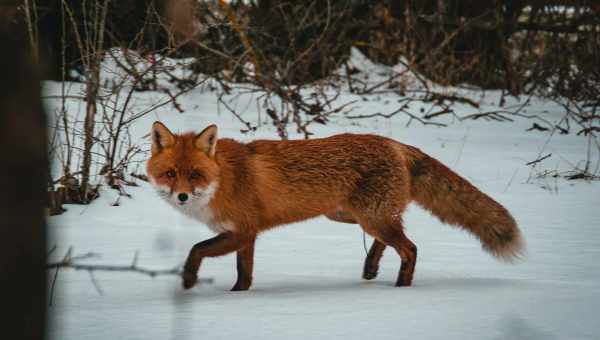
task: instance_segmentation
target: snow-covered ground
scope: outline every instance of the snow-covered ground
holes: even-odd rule
[[[415,146],[439,159],[507,207],[518,222],[527,244],[527,255],[514,265],[499,263],[481,249],[479,242],[465,233],[445,225],[414,205],[404,217],[408,236],[420,247],[413,287],[400,289],[393,286],[401,261],[391,248],[385,253],[377,280],[367,282],[360,279],[365,253],[361,228],[320,218],[280,228],[261,235],[256,246],[254,284],[249,292],[229,292],[235,278],[235,255],[205,260],[199,277],[212,277],[216,281],[183,292],[178,278],[170,276],[153,278],[131,273],[94,273],[104,295],[98,294],[87,272],[63,270],[59,273],[50,313],[52,339],[425,339],[600,339],[597,310],[600,300],[600,183],[554,179],[533,179],[531,169],[524,164],[542,154],[553,153],[540,167],[566,169],[586,157],[585,137],[556,135],[549,139],[547,132],[525,132],[533,121],[519,118],[513,124],[481,120],[460,122],[449,117],[442,119],[449,127],[424,126],[414,121],[406,128],[407,117],[400,115],[391,119],[348,120],[340,116],[326,126],[317,125],[312,129],[318,137],[344,132],[378,133]],[[186,218],[161,201],[148,184],[140,181],[140,186],[127,189],[133,198],[122,198],[120,207],[111,206],[118,192],[104,188],[101,197],[89,206],[67,206],[67,214],[50,218],[51,243],[59,248],[52,254],[58,258],[72,245],[75,254],[93,251],[104,256],[89,263],[129,264],[135,252],[139,251],[139,265],[154,268],[170,268],[182,263],[192,245],[213,235],[205,226]],[[274,127],[264,126],[254,133],[240,134],[241,123],[218,107],[214,93],[195,90],[178,100],[186,112],[181,114],[166,106],[136,122],[131,132],[137,139],[148,132],[153,121],[159,119],[174,131],[200,130],[210,123],[218,123],[221,135],[247,141],[257,138],[277,138]],[[369,96],[367,101],[346,93],[337,102],[360,99],[352,114],[395,111],[396,96]],[[551,121],[560,119],[561,108],[534,100],[526,114],[539,114]],[[253,99],[242,96],[236,101],[249,121],[258,117]],[[487,93],[482,110],[498,105],[498,93]],[[457,113],[471,113],[475,110],[457,103]],[[419,115],[419,105],[414,103],[409,110]],[[47,92],[57,91],[57,84],[49,83]],[[155,94],[141,93],[140,102]]]

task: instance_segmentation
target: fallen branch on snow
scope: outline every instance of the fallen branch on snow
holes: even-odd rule
[[[138,252],[136,251],[131,264],[127,265],[88,264],[78,262],[83,260],[100,257],[99,254],[91,252],[76,256],[72,256],[72,247],[70,247],[62,260],[55,262],[51,262],[46,265],[47,270],[56,269],[51,286],[51,290],[49,296],[49,305],[52,305],[54,290],[60,268],[68,268],[87,271],[95,288],[100,295],[103,295],[103,292],[94,276],[94,272],[99,271],[107,271],[130,272],[147,275],[153,278],[157,276],[172,275],[179,276],[183,273],[181,265],[170,269],[151,269],[138,266]],[[213,278],[199,278],[197,283],[211,284],[215,281]],[[48,254],[51,254],[57,247],[53,247]]]

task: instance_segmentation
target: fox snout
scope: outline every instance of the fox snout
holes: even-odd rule
[[[183,186],[174,185],[172,186],[159,185],[155,185],[156,189],[162,197],[177,204],[182,205],[195,202],[196,200],[201,199],[211,190],[212,185],[211,184],[201,187],[194,187],[189,185]]]
[[[212,183],[205,187],[198,187],[194,188],[190,191],[186,191],[182,190],[180,191],[168,189],[157,185],[157,190],[160,196],[171,203],[177,206],[182,207],[190,205],[206,205],[212,198],[216,190],[217,186],[217,182],[216,181]]]
[[[191,192],[182,191],[178,192],[176,191],[171,195],[170,199],[175,203],[182,206],[184,205],[193,203],[196,199],[201,198],[203,191],[204,190],[199,189],[195,189]]]
[[[185,203],[188,199],[189,198],[187,193],[179,193],[177,196],[178,199],[180,203]]]

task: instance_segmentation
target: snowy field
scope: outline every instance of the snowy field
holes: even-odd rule
[[[461,122],[450,117],[437,120],[450,124],[444,128],[422,125],[414,120],[407,128],[407,116],[399,115],[391,119],[350,120],[339,116],[326,126],[314,125],[315,138],[343,132],[377,133],[416,146],[448,165],[508,208],[518,222],[527,244],[527,256],[513,265],[501,263],[482,251],[479,242],[468,234],[443,224],[415,205],[404,215],[408,235],[420,249],[412,288],[393,287],[401,260],[391,248],[386,250],[377,279],[368,282],[360,279],[365,254],[362,231],[358,226],[338,223],[320,218],[280,228],[261,235],[257,241],[253,286],[248,292],[229,292],[236,279],[235,255],[205,260],[198,276],[215,279],[213,284],[198,285],[189,291],[182,291],[179,278],[172,276],[150,278],[139,274],[96,272],[95,277],[103,294],[98,293],[87,272],[63,270],[59,273],[50,314],[52,339],[491,339],[600,339],[597,310],[600,299],[600,183],[549,178],[536,180],[526,163],[548,153],[553,155],[539,166],[546,169],[568,169],[586,157],[586,138],[572,135],[549,136],[549,132],[524,132],[533,122],[521,117],[511,124],[482,120]],[[139,266],[162,269],[182,264],[192,244],[212,236],[210,229],[179,214],[160,199],[146,182],[137,181],[141,186],[127,189],[133,198],[121,198],[121,207],[110,206],[118,196],[115,190],[103,189],[100,198],[88,206],[66,206],[68,213],[50,219],[51,245],[58,245],[54,255],[58,259],[73,245],[75,254],[97,252],[103,257],[89,263],[129,264],[135,252],[139,251]],[[153,120],[161,120],[173,131],[201,130],[210,123],[218,123],[221,136],[247,141],[258,138],[278,138],[273,126],[264,126],[254,133],[240,134],[241,123],[218,107],[214,93],[198,89],[178,99],[186,113],[179,113],[166,106],[138,121],[131,132],[137,139],[148,133]],[[396,96],[357,97],[347,93],[338,99],[339,104],[358,98],[353,114],[395,111]],[[542,115],[551,122],[560,119],[561,107],[535,100],[525,113]],[[258,117],[253,99],[242,95],[236,101],[249,121]],[[498,94],[490,92],[483,99],[482,111],[498,106]],[[147,92],[138,94],[140,103],[159,95]],[[456,104],[457,113],[476,113],[472,108]],[[58,84],[48,82],[46,93],[58,92]],[[410,110],[418,116],[420,105],[412,104]]]

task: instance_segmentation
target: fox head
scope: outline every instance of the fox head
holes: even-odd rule
[[[215,156],[217,140],[217,126],[212,124],[199,133],[173,134],[166,126],[159,122],[155,122],[152,127],[151,135],[152,141],[152,155],[147,164],[147,173],[150,180],[160,195],[170,203],[184,208],[195,203],[206,205],[212,197],[218,185],[219,168],[215,160]]]

